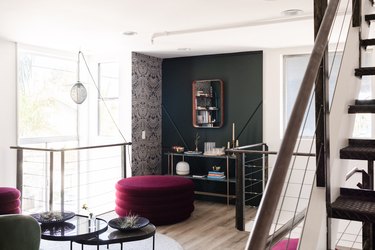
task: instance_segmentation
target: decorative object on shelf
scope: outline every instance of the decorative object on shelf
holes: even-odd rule
[[[185,151],[184,154],[191,155],[199,155],[203,153],[200,151]]]
[[[184,161],[181,161],[177,163],[176,168],[176,174],[179,175],[189,175],[190,171],[190,167],[188,163]]]
[[[61,223],[74,217],[76,213],[72,212],[68,212],[54,211],[49,211],[47,212],[46,212],[31,214],[32,217],[42,224],[50,224]]]
[[[192,101],[193,105],[192,110],[193,122],[193,126],[197,128],[218,128],[222,127],[224,118],[223,97],[223,84],[222,80],[218,79],[214,79],[212,80],[197,80],[193,81],[192,88]]]
[[[211,153],[211,151],[215,148],[216,144],[215,142],[205,142],[204,145],[204,154],[206,155],[210,153]]]
[[[202,179],[206,178],[206,175],[192,175],[192,178],[197,178]]]
[[[135,230],[142,228],[146,226],[150,223],[148,219],[143,217],[139,217],[138,215],[133,215],[129,213],[129,215],[128,216],[116,218],[109,221],[108,224],[111,227],[123,232]]]
[[[225,149],[224,147],[218,148],[215,147],[210,150],[204,153],[204,155],[211,156],[220,156],[225,155]]]
[[[213,171],[220,171],[221,167],[222,166],[218,166],[214,165],[215,166],[212,166]]]
[[[198,149],[199,141],[200,137],[198,133],[196,133],[195,140],[194,139],[195,147],[195,151],[198,152],[199,150]]]
[[[184,151],[184,147],[180,146],[172,146],[172,151],[176,153],[183,153]]]

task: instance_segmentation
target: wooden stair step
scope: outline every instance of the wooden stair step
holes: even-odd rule
[[[371,46],[375,45],[375,39],[361,39],[360,41],[360,45],[366,48],[367,46]]]
[[[332,218],[360,221],[364,222],[375,223],[375,192],[371,190],[340,188],[340,195],[331,205],[331,210],[329,216]]]
[[[361,77],[367,75],[375,75],[375,67],[361,67],[363,68],[359,68],[355,69],[355,76]]]
[[[367,139],[349,139],[349,145],[346,147],[341,149],[340,152],[340,158],[343,159],[365,160],[375,160],[375,140]]]

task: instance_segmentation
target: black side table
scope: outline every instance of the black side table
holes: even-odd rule
[[[119,231],[110,227],[109,227],[107,231],[98,235],[94,237],[84,239],[73,240],[77,243],[82,244],[82,250],[84,249],[84,245],[96,245],[98,250],[100,245],[107,245],[117,243],[121,243],[121,250],[123,250],[123,243],[126,242],[136,241],[146,239],[151,237],[153,238],[152,249],[155,250],[155,236],[156,228],[153,224],[149,223],[148,225],[140,229],[124,232]]]
[[[76,240],[89,238],[96,237],[100,234],[104,232],[108,229],[108,225],[106,221],[97,217],[93,226],[87,216],[75,215],[74,217],[66,221],[61,223],[51,224],[41,224],[41,238],[46,240],[57,241],[70,241],[70,249],[72,249],[72,242]]]

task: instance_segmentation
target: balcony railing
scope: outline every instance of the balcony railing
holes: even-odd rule
[[[21,191],[22,197],[22,209],[24,213],[58,210],[62,211],[66,210],[78,212],[85,202],[95,214],[99,214],[113,210],[114,206],[114,200],[115,184],[118,180],[127,176],[126,169],[126,161],[127,147],[132,143],[119,143],[115,144],[98,145],[82,147],[52,148],[35,147],[13,146],[10,148],[17,150],[17,188]]]

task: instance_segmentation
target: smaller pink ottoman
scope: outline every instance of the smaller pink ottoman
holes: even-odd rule
[[[282,240],[272,247],[272,250],[296,250],[298,246],[299,239],[290,238],[289,240],[287,239]]]
[[[20,206],[20,196],[21,194],[19,190],[15,188],[7,187],[0,187],[0,215],[3,214],[19,214],[21,213]]]
[[[127,216],[129,213],[138,215],[147,218],[155,225],[161,225],[177,223],[188,218],[194,209],[194,185],[191,180],[183,177],[171,176],[151,175],[153,176],[137,176],[123,179],[117,182],[116,187],[116,206],[115,211],[120,216]]]

